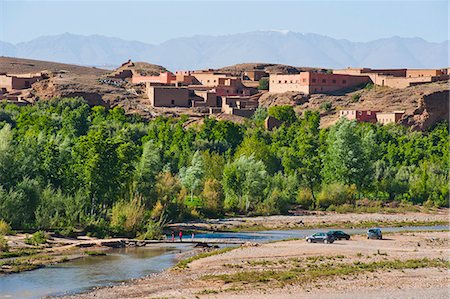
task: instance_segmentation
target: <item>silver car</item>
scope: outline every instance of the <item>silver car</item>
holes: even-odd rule
[[[382,233],[380,228],[370,228],[372,229],[368,229],[367,234],[367,239],[377,239],[381,240],[382,238]]]

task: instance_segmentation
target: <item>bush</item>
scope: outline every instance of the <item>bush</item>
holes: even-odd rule
[[[374,88],[376,86],[372,83],[370,82],[366,84],[364,88],[366,90],[370,90]]]
[[[320,192],[317,197],[317,206],[325,209],[333,205],[338,206],[347,203],[353,203],[356,193],[356,186],[354,185],[349,186],[337,183],[334,183],[329,185],[324,186]]]
[[[98,219],[100,220],[93,221],[88,224],[84,230],[87,236],[91,237],[102,238],[109,236],[109,226],[107,222],[103,219]]]
[[[301,188],[298,192],[296,202],[304,209],[310,209],[314,208],[314,200],[312,196],[311,191],[305,188]]]
[[[7,222],[2,219],[0,219],[0,235],[7,235],[12,233],[12,231],[11,227]]]
[[[259,81],[258,90],[269,90],[269,79],[267,78],[261,78]]]
[[[29,245],[35,245],[35,246],[43,244],[47,242],[47,237],[44,231],[37,231],[30,237],[27,236],[25,239],[25,243]]]
[[[77,233],[73,227],[67,227],[56,231],[57,234],[63,237],[70,238],[75,238],[77,237]]]
[[[327,112],[331,110],[332,108],[332,103],[330,102],[325,102],[320,105],[320,109]]]
[[[8,252],[9,250],[8,242],[7,242],[6,238],[2,235],[0,233],[0,252]]]
[[[157,222],[153,220],[149,220],[149,221],[146,226],[146,230],[145,233],[139,236],[140,239],[151,240],[159,240],[163,239],[164,233],[163,235],[163,230],[164,224],[163,226],[163,221],[159,221]]]
[[[357,94],[352,95],[351,100],[350,102],[355,103],[355,102],[359,102],[360,98],[361,98],[361,94],[357,93]]]
[[[124,201],[120,201],[114,204],[112,209],[111,222],[111,226],[117,233],[122,234],[122,233],[128,236],[135,236],[136,232],[141,228],[144,216],[144,206],[142,202],[141,197],[136,196],[130,202]]]

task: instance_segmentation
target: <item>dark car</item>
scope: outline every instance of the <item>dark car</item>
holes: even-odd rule
[[[382,238],[382,233],[380,228],[370,228],[372,229],[368,229],[367,234],[367,239],[377,239],[381,240]]]
[[[328,234],[334,237],[334,239],[339,240],[343,240],[341,239],[349,240],[351,236],[342,231],[330,231],[326,234]]]
[[[335,239],[333,236],[326,233],[316,233],[312,235],[306,237],[306,241],[310,243],[324,243],[329,244],[327,243],[332,243],[336,240]]]

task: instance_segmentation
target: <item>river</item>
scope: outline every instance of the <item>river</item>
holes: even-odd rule
[[[31,271],[6,275],[0,275],[0,299],[30,299],[83,292],[96,287],[117,284],[128,280],[145,276],[171,267],[177,262],[176,255],[192,249],[192,244],[185,244],[175,243],[173,244],[155,244],[145,247],[110,249],[107,256],[91,256],[68,262]],[[280,230],[253,232],[227,233],[218,233],[198,234],[195,238],[199,240],[216,239],[235,239],[256,242],[266,242],[294,238],[302,238],[315,232],[324,232],[330,229],[305,229],[303,230]],[[448,226],[424,226],[420,227],[400,227],[383,228],[382,232],[391,232],[425,230],[448,230]],[[365,233],[366,229],[344,229],[348,234],[360,234]]]

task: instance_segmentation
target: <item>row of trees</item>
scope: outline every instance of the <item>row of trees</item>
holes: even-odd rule
[[[324,209],[343,204],[354,204],[359,197],[376,201],[403,200],[418,204],[448,205],[448,124],[440,124],[428,132],[411,132],[406,128],[395,125],[382,126],[341,120],[329,129],[319,129],[319,112],[304,112],[302,117],[297,117],[291,107],[281,106],[258,110],[254,117],[241,125],[226,121],[219,121],[206,117],[200,126],[184,127],[187,117],[173,118],[159,118],[145,123],[137,117],[128,117],[120,107],[108,110],[102,107],[90,107],[81,99],[61,99],[24,107],[2,104],[0,108],[0,219],[4,219],[16,229],[84,227],[88,230],[102,228],[119,233],[135,234],[139,232],[151,234],[161,221],[175,221],[196,217],[217,217],[229,213],[262,214],[286,213],[289,208],[297,204],[305,208]],[[284,125],[272,132],[263,130],[262,121],[267,114],[284,121]]]

